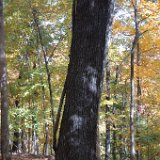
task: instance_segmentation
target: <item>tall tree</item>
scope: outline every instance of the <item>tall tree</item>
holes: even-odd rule
[[[111,131],[110,127],[111,127],[110,121],[107,120],[106,123],[106,142],[105,146],[106,144],[105,151],[105,160],[110,160],[111,158]],[[106,83],[107,91],[106,89],[107,93],[107,98],[106,96],[107,101],[110,101],[111,100],[111,96],[110,89],[111,91],[110,79],[111,81],[110,74],[110,66],[109,62],[107,62],[106,69]],[[108,103],[106,106],[106,117],[108,112],[109,113],[110,111],[110,107],[111,107]],[[108,57],[107,55],[107,59],[108,61]]]
[[[141,57],[140,49],[139,36],[138,38],[136,47],[137,53],[136,61],[137,67],[137,109],[136,107],[137,111],[136,109],[137,113],[137,126],[136,133],[138,137],[139,135],[140,119],[140,111],[141,103],[140,99],[141,95],[141,83],[139,70]],[[139,10],[138,6],[139,2],[140,1],[136,0],[137,5],[136,6],[135,12],[138,12],[134,14],[137,16],[135,16],[136,32],[136,33],[138,37],[140,33],[138,20],[139,16],[138,13],[139,15],[138,10]],[[137,160],[141,160],[141,155],[139,145],[136,151],[137,159]],[[137,142],[137,146],[139,143],[140,142]]]
[[[67,77],[66,92],[66,98],[62,120],[60,132],[59,142],[58,146],[56,150],[56,160],[97,160],[98,158],[96,154],[97,128],[98,111],[99,103],[101,92],[101,87],[103,76],[103,72],[105,67],[106,61],[106,54],[108,50],[108,36],[111,24],[111,14],[113,10],[114,0],[73,0],[73,7],[72,42],[70,60]]]
[[[134,12],[135,29],[135,35],[134,40],[132,44],[131,55],[131,78],[130,76],[131,84],[131,97],[130,114],[130,148],[131,160],[134,160],[135,158],[136,153],[135,148],[135,135],[134,131],[135,131],[134,119],[135,105],[134,100],[135,96],[134,94],[135,88],[134,79],[134,75],[135,69],[134,64],[135,52],[138,41],[140,34],[139,36],[138,21],[138,0],[136,0],[134,4],[133,2]]]
[[[13,138],[12,152],[14,152],[18,153],[20,149],[19,144],[20,135],[18,127],[19,127],[19,116],[17,112],[15,116],[16,126],[13,137],[14,139]],[[19,101],[17,98],[15,101],[15,106],[18,110],[19,106]]]
[[[10,159],[9,152],[9,135],[8,118],[8,101],[7,84],[7,77],[6,60],[6,56],[4,50],[4,27],[3,10],[3,4],[2,0],[0,0],[0,80],[1,98],[1,148],[2,158],[3,160],[7,160]]]

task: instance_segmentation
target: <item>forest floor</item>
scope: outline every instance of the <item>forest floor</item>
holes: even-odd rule
[[[28,154],[19,154],[15,155],[12,155],[12,158],[10,159],[15,160],[54,160],[56,159],[52,156],[40,156],[42,155],[37,156]],[[0,160],[1,160],[1,156],[0,155]]]

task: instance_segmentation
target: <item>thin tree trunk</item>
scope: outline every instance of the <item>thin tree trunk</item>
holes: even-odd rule
[[[36,9],[32,8],[32,7],[31,5],[32,13],[33,17],[36,28],[37,34],[38,32],[39,40],[41,47],[45,63],[45,66],[47,75],[47,79],[49,91],[50,97],[50,104],[51,112],[52,124],[53,126],[52,125],[53,131],[52,129],[52,134],[54,134],[54,113],[53,98],[53,94],[51,82],[51,75],[48,64],[47,55],[43,40],[41,32],[39,25],[37,13]],[[52,140],[53,145],[54,147],[54,143]]]
[[[111,158],[111,132],[110,128],[111,126],[110,121],[106,120],[106,141],[105,154],[105,160],[110,160]],[[106,67],[106,80],[107,94],[107,98],[106,96],[107,101],[110,101],[111,97],[110,92],[110,69],[108,57],[107,55],[107,59],[108,61]],[[111,113],[110,112],[111,105],[110,107],[108,103],[106,106],[106,118],[107,120],[107,113]]]
[[[140,49],[139,42],[137,42],[137,47],[136,45],[137,51],[137,72],[138,70],[137,76],[138,74],[137,79],[137,128],[136,133],[137,131],[137,135],[139,138],[139,133],[140,117],[140,108],[141,104],[140,100],[141,94],[141,81],[139,75],[140,59],[140,55],[141,57],[140,53]],[[139,29],[138,16],[138,0],[136,0],[137,6],[136,5],[137,9],[135,9],[135,12],[137,12],[135,17],[136,29],[136,33],[138,37],[140,33]],[[136,152],[137,154],[137,160],[141,160],[141,154],[140,149],[138,144],[140,143],[138,141],[137,143],[138,147],[136,148],[138,148]]]
[[[116,150],[116,143],[117,139],[116,130],[113,130],[113,138],[112,136],[113,140],[112,146],[113,144],[112,149],[112,158],[115,160],[117,159],[117,157],[116,153],[117,155]]]
[[[66,93],[67,81],[67,77],[64,84],[64,87],[61,95],[58,109],[58,113],[57,114],[55,123],[54,128],[54,132],[53,147],[54,151],[56,151],[58,143],[57,145],[57,138],[58,140],[57,136],[58,132],[58,128],[60,124],[61,114],[62,110],[65,97]]]
[[[20,134],[17,128],[19,125],[18,121],[19,122],[18,114],[16,112],[16,118],[15,116],[16,120],[16,123],[15,121],[16,125],[16,128],[14,132],[13,139],[13,141],[12,152],[19,153],[20,148],[19,147],[19,142]],[[18,108],[19,108],[19,101],[17,98],[15,101],[15,107]]]
[[[30,145],[31,145],[30,141],[31,137],[31,129],[29,127],[28,132],[28,153],[32,152],[31,151]]]
[[[62,119],[60,132],[59,143],[56,152],[56,160],[97,160],[98,158],[96,153],[97,132],[98,110],[101,91],[101,84],[103,77],[103,73],[105,66],[105,60],[106,54],[108,50],[108,40],[109,28],[111,24],[111,16],[113,1],[100,0],[92,0],[94,1],[86,0],[74,0],[73,7],[73,31],[71,51],[69,69],[68,67],[67,81],[66,98],[63,115]]]
[[[140,110],[141,104],[140,100],[141,94],[141,84],[139,74],[139,69],[138,67],[138,71],[137,84],[137,129],[136,133],[137,131],[137,135],[139,138],[139,134],[140,120]],[[137,45],[137,67],[141,66],[140,65],[140,57],[139,42]],[[141,160],[141,155],[140,157],[141,154],[139,146],[138,147],[138,148],[136,152],[137,152],[137,160]],[[137,146],[139,144],[137,141]]]
[[[38,130],[37,124],[37,120],[36,113],[34,113],[34,115],[32,117],[32,153],[36,155],[40,154],[39,153],[38,136],[37,130]],[[32,96],[32,99],[33,111],[35,107],[34,104],[34,99]]]
[[[25,131],[26,130],[22,129],[21,136],[21,143],[22,153],[26,153],[26,149],[25,138]],[[23,122],[22,121],[22,123],[23,123]]]
[[[49,152],[49,141],[48,138],[49,140],[48,134],[49,130],[48,125],[49,125],[46,121],[46,101],[45,103],[46,100],[45,89],[46,88],[42,87],[43,101],[44,114],[45,128],[45,135],[44,150],[44,155],[48,156]]]
[[[139,31],[138,28],[138,0],[136,0],[135,3],[134,5],[133,3],[134,8],[134,12],[135,24],[135,31],[136,31],[135,35],[134,40],[132,45],[131,54],[131,79],[130,77],[131,81],[131,98],[130,115],[130,148],[131,160],[134,160],[135,158],[136,153],[135,150],[135,136],[134,129],[135,131],[134,122],[134,117],[135,105],[134,100],[135,96],[134,93],[135,89],[134,78],[134,64],[135,50],[138,42],[139,36],[139,32],[136,32]]]
[[[113,141],[112,146],[112,158],[115,160],[117,159],[116,145],[117,141],[117,135],[116,126],[117,125],[113,124],[113,129],[114,127],[112,137]],[[115,87],[118,83],[119,73],[119,66],[116,66],[116,75],[115,79],[116,77],[115,82]],[[112,112],[114,116],[116,113],[116,107],[114,103],[113,104],[113,111]],[[114,92],[114,100],[117,101],[117,97],[116,90]]]
[[[0,81],[1,99],[1,149],[2,159],[4,160],[8,160],[10,159],[9,150],[9,132],[8,115],[8,99],[7,82],[7,75],[6,60],[6,56],[4,50],[5,46],[4,33],[4,27],[3,10],[3,4],[2,0],[0,0]]]
[[[28,153],[30,154],[31,152],[31,128],[28,128],[27,142]],[[31,104],[29,99],[28,106],[29,104],[29,109],[31,109]]]
[[[135,158],[135,141],[134,126],[134,112],[135,108],[134,99],[134,50],[131,54],[131,99],[130,114],[130,148],[131,160],[134,160]]]

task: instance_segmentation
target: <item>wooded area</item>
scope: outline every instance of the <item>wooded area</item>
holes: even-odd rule
[[[38,0],[0,0],[0,72],[1,130],[0,159],[5,160],[18,159],[27,160],[31,159],[56,160],[160,160],[160,112],[159,110],[160,100],[160,1],[158,0]]]

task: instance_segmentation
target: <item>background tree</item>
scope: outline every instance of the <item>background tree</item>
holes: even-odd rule
[[[0,0],[0,81],[1,99],[1,149],[2,159],[4,160],[8,160],[10,159],[9,150],[9,131],[8,114],[8,98],[7,81],[7,74],[6,61],[6,57],[4,49],[5,48],[4,29],[3,9],[3,4],[2,0]]]

